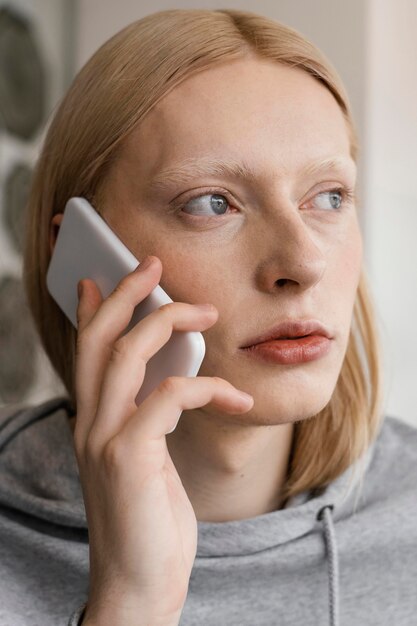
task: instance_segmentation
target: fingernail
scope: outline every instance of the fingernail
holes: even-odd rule
[[[151,257],[147,256],[139,265],[136,269],[136,271],[141,271],[145,270],[152,265],[153,261],[154,261],[153,257]]]
[[[83,292],[83,288],[82,281],[79,281],[77,287],[78,294],[79,300],[81,297]]]
[[[238,397],[244,401],[247,404],[251,403],[253,401],[253,397],[250,395],[242,391],[238,390],[237,393]]]
[[[197,304],[196,306],[201,310],[205,312],[210,312],[215,310],[215,307],[211,304]]]

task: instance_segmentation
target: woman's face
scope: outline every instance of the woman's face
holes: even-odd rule
[[[158,103],[125,142],[105,181],[101,211],[104,218],[140,261],[149,253],[160,257],[163,269],[160,285],[174,301],[215,304],[219,312],[218,321],[204,333],[207,351],[198,375],[222,377],[254,396],[254,409],[242,415],[219,418],[253,424],[277,424],[311,417],[329,402],[344,359],[362,261],[362,244],[354,200],[333,190],[340,188],[354,191],[356,172],[350,153],[348,129],[340,109],[330,92],[305,72],[267,60],[245,59],[217,65],[185,80]],[[332,335],[330,351],[319,359],[290,365],[260,361],[241,349],[249,340],[287,319],[317,319],[325,325]],[[221,164],[231,162],[243,172],[227,173]],[[217,411],[210,406],[201,408],[213,418]]]

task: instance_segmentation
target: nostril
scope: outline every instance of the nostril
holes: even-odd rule
[[[286,284],[287,280],[288,279],[280,279],[276,281],[278,286],[280,286],[280,287]]]

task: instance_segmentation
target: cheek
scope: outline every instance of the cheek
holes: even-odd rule
[[[346,272],[349,278],[353,284],[354,292],[357,289],[359,282],[361,274],[363,262],[363,244],[361,235],[358,230],[358,235],[355,240],[352,244],[347,251],[348,257]]]
[[[157,256],[162,264],[162,272],[159,284],[173,301],[184,302],[193,304],[202,303],[211,303],[218,307],[224,301],[225,287],[233,282],[230,273],[236,264],[232,259],[236,260],[236,249],[225,245],[224,239],[220,244],[217,238],[215,242],[203,233],[198,241],[195,234],[187,235],[161,228],[156,229],[154,222],[150,219],[143,219],[135,230],[140,233],[140,241],[133,238],[131,233],[132,229],[124,231],[126,240],[130,245],[130,249],[138,254],[138,259],[150,254]],[[226,256],[225,250],[229,251]]]
[[[343,355],[348,343],[352,323],[354,307],[357,295],[358,286],[361,274],[363,250],[362,239],[359,230],[356,230],[351,237],[345,239],[345,244],[340,246],[334,253],[332,267],[332,278],[333,289],[332,300],[333,304],[329,308],[332,312],[334,316],[333,320],[338,326],[340,345]]]
[[[195,255],[195,251],[191,254],[165,255],[160,257],[164,265],[169,268],[165,277],[163,273],[159,284],[174,301],[196,304],[210,303],[216,307],[219,313],[217,321],[210,327],[202,332],[206,341],[206,362],[211,359],[225,341],[232,340],[242,306],[235,288],[236,282],[236,276],[232,275],[230,265],[225,271],[225,260],[218,255],[213,255],[213,250],[208,254]]]
[[[350,299],[354,298],[359,282],[362,267],[363,257],[363,245],[361,233],[358,224],[355,219],[351,226],[337,242],[333,249],[329,259],[329,270],[333,276],[335,285],[340,291],[340,295],[342,299]]]
[[[211,258],[207,259],[195,254],[189,254],[182,252],[164,251],[160,249],[157,254],[161,260],[164,270],[163,269],[160,285],[174,301],[188,302],[192,304],[199,303],[211,303],[215,305],[220,301],[223,286],[217,278],[219,270],[213,263]]]

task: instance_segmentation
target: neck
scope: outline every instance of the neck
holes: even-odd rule
[[[293,435],[293,423],[268,426],[234,424],[230,416],[217,421],[202,411],[183,411],[176,430],[167,437],[168,450],[199,521],[220,522],[244,519],[258,516],[282,508],[285,503],[281,494],[286,479]]]
[[[270,426],[251,426],[245,427],[230,424],[226,426],[196,415],[190,415],[192,411],[183,411],[176,430],[167,437],[168,450],[195,512],[197,520],[209,522],[221,522],[251,518],[282,508],[285,503],[281,494],[287,474],[293,436],[293,423]],[[75,415],[70,421],[72,431],[74,431]]]

